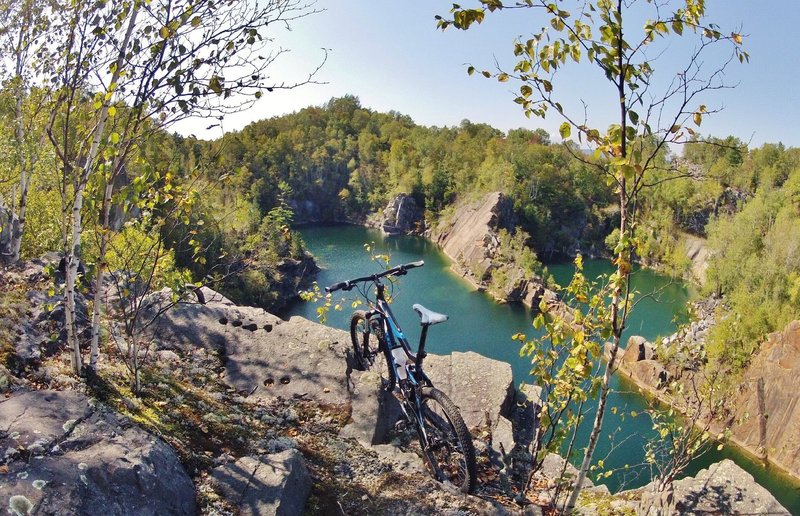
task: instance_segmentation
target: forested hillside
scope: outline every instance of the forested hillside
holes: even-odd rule
[[[541,253],[572,253],[582,241],[592,244],[604,237],[608,230],[610,192],[596,170],[573,158],[580,150],[552,143],[544,130],[516,129],[506,134],[485,124],[475,124],[465,120],[457,127],[426,127],[417,125],[408,117],[395,112],[379,113],[361,107],[357,97],[334,98],[324,106],[307,108],[293,114],[254,123],[209,144],[216,168],[234,171],[232,183],[247,194],[262,212],[272,208],[288,185],[296,222],[363,221],[366,215],[383,208],[392,196],[400,192],[412,194],[419,205],[426,207],[428,219],[434,219],[458,197],[475,196],[491,191],[502,191],[512,198],[523,228],[532,236],[534,247]]]

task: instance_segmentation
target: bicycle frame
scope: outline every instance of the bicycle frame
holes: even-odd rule
[[[367,318],[371,319],[376,315],[380,317],[381,326],[386,339],[386,344],[390,353],[392,370],[395,375],[395,379],[400,380],[397,376],[397,365],[390,351],[400,346],[406,355],[413,363],[413,369],[408,371],[408,378],[413,378],[414,385],[432,386],[432,383],[422,369],[422,362],[426,355],[424,350],[427,338],[428,325],[423,325],[416,354],[412,351],[408,340],[397,322],[385,297],[385,286],[377,279],[375,282],[377,291],[375,307],[367,312]]]

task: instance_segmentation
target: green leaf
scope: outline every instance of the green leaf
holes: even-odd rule
[[[571,131],[571,126],[568,122],[564,122],[560,125],[559,129],[559,133],[562,138],[562,139],[566,139],[570,137]]]
[[[159,30],[159,34],[162,39],[167,39],[169,36],[169,29],[165,26]]]
[[[116,132],[112,132],[110,135],[110,139],[113,144],[118,144],[120,140],[120,135]]]
[[[473,66],[469,66],[467,70],[468,75],[473,75],[475,71],[475,67]]]
[[[201,19],[199,16],[194,16],[191,21],[191,25],[192,27],[196,27],[199,26],[202,20]]]
[[[218,76],[213,76],[209,82],[209,87],[212,91],[218,95],[220,95],[222,91],[222,78]]]

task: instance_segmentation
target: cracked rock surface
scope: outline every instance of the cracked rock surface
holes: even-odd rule
[[[270,515],[292,516],[302,514],[311,488],[311,479],[300,452],[294,449],[289,449],[279,453],[254,457],[252,456],[242,457],[234,463],[221,466],[215,469],[212,474],[212,482],[238,510],[241,516]]]
[[[163,442],[123,418],[103,409],[95,408],[86,396],[78,392],[42,390],[16,393],[0,403],[0,462],[4,463],[0,468],[0,508],[10,510],[22,508],[36,514],[109,514],[128,515],[193,514],[197,513],[194,486],[172,449]]]

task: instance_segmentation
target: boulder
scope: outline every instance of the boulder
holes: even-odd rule
[[[653,360],[655,357],[655,347],[643,337],[639,336],[631,336],[628,341],[625,351],[622,357],[622,362],[629,363],[645,360]]]
[[[675,514],[790,514],[765,488],[755,482],[752,476],[728,458],[702,470],[694,477],[689,477],[673,482],[672,486],[661,493],[654,492],[655,484],[650,484],[641,489],[641,501],[637,512],[644,515]]]
[[[399,402],[393,395],[381,388],[381,376],[376,370],[366,371],[352,371],[349,381],[351,389],[351,420],[340,432],[340,436],[356,438],[363,446],[379,445],[387,441],[389,432],[393,429],[396,421],[403,417]]]
[[[98,513],[128,515],[193,514],[197,512],[194,485],[171,448],[167,444],[124,419],[94,405],[82,394],[70,391],[43,391],[18,392],[0,403],[0,449],[5,458],[6,466],[0,476],[0,507],[22,507],[41,514],[93,514]]]
[[[565,478],[575,480],[579,472],[578,469],[559,455],[554,453],[550,453],[543,458],[540,474],[549,480],[554,482],[559,479],[563,471]],[[582,484],[583,488],[590,488],[595,486],[590,478],[586,476]]]
[[[213,485],[242,516],[254,516],[271,515],[290,516],[303,514],[312,483],[311,479],[300,452],[293,448],[279,453],[255,457],[242,457],[234,463],[220,466],[214,469],[211,476]]]
[[[513,423],[501,415],[492,432],[491,449],[491,459],[494,464],[501,468],[505,466],[506,460],[506,456],[512,452],[515,446]]]
[[[732,429],[734,442],[789,471],[793,475],[800,477],[800,394],[797,389],[797,379],[800,375],[800,321],[794,321],[787,325],[784,331],[772,333],[752,360],[745,374],[738,394],[733,405],[735,411]]]
[[[447,394],[458,408],[468,429],[485,428],[493,433],[505,431],[499,427],[511,411],[515,392],[510,364],[487,358],[473,352],[454,352],[444,356],[429,354],[425,362],[425,370],[435,387]],[[367,446],[386,442],[388,433],[402,416],[399,404],[394,396],[381,390],[377,373],[373,371],[364,372],[352,371],[349,377],[351,392],[351,421],[342,430],[340,434],[346,437],[354,437]],[[513,439],[509,438],[504,441],[508,453],[513,447]]]
[[[542,394],[543,390],[541,386],[522,383],[516,393],[515,399],[514,408],[510,415],[513,426],[514,434],[513,434],[515,446],[519,446],[523,449],[527,449],[533,441],[538,424],[538,416],[542,401]]]
[[[669,373],[661,363],[655,360],[642,360],[637,362],[626,364],[624,368],[627,373],[638,383],[649,387],[653,389],[658,389],[667,384],[670,379]]]
[[[405,193],[401,193],[394,198],[384,209],[380,223],[380,227],[384,234],[390,235],[416,233],[421,233],[424,229],[424,219],[423,212],[417,204],[413,197]]]
[[[349,347],[350,338],[348,333],[311,322],[299,317],[285,321],[259,308],[230,305],[226,299],[218,297],[208,288],[204,293],[206,304],[181,303],[161,316],[154,325],[154,336],[162,349],[177,348],[186,353],[198,347],[225,355],[224,380],[233,388],[254,400],[307,396],[322,403],[335,404],[349,404],[350,394],[347,379],[346,351]]]
[[[426,359],[425,370],[435,386],[447,394],[459,409],[468,428],[483,427],[488,424],[491,431],[495,429],[501,415],[510,413],[515,391],[510,364],[485,357],[472,351],[463,353],[457,352],[444,356],[429,355]]]

